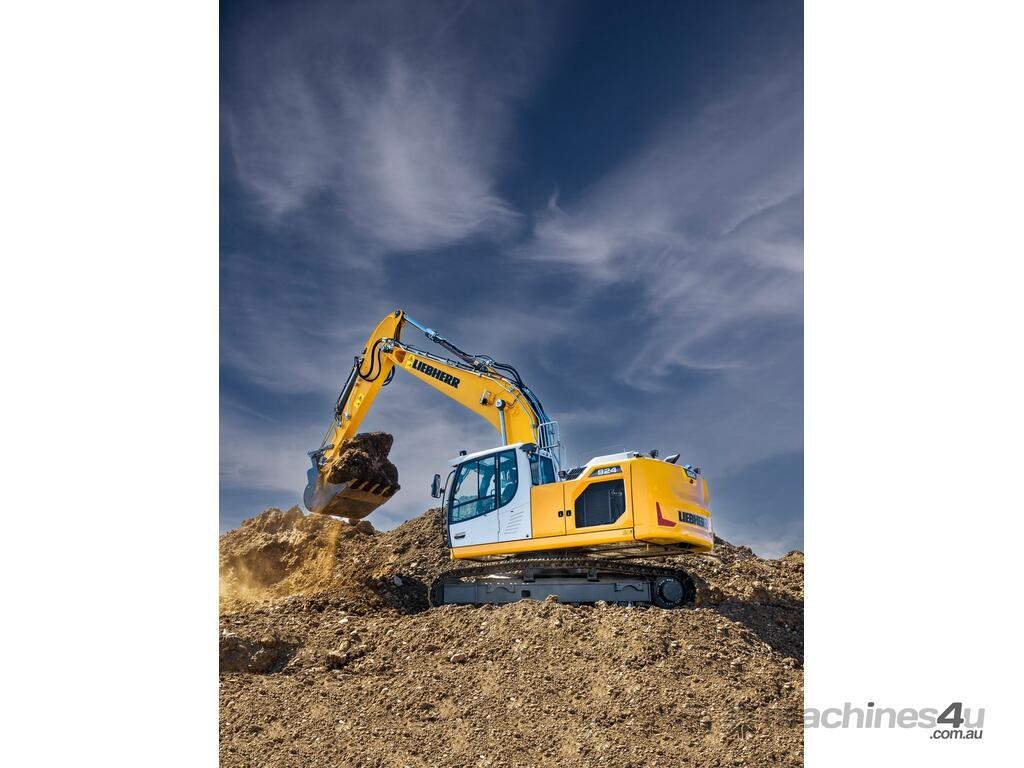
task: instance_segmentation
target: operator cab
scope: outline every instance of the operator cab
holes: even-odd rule
[[[449,461],[453,468],[445,490],[440,487],[440,475],[435,475],[431,493],[436,499],[444,495],[449,547],[459,547],[531,538],[531,519],[530,494],[533,486],[557,482],[554,458],[533,443],[516,443],[463,456]]]

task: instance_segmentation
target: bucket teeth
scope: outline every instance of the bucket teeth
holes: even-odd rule
[[[397,489],[390,485],[357,480],[347,483],[339,484],[312,482],[307,488],[303,498],[307,507],[311,512],[355,519],[360,519],[367,516],[391,497]]]

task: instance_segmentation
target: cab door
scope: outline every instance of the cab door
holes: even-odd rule
[[[462,463],[457,467],[448,506],[449,543],[453,547],[469,546],[496,542],[498,537],[496,478],[497,460],[495,454]]]
[[[530,539],[532,530],[531,511],[531,499],[529,477],[529,462],[526,454],[520,450],[508,450],[497,453],[498,487],[498,504],[497,509],[498,531],[498,541],[503,542]]]

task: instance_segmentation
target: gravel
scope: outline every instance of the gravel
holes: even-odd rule
[[[427,608],[426,586],[451,563],[442,541],[440,511],[435,509],[388,532],[364,532],[342,521],[272,508],[221,537],[221,764],[227,766],[566,766],[797,766],[803,762],[803,553],[795,552],[771,561],[718,539],[712,554],[658,559],[688,569],[698,582],[698,607],[671,611],[603,605],[573,607],[553,602],[526,601],[502,606]]]

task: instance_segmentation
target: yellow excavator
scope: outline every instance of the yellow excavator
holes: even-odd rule
[[[685,572],[636,561],[646,557],[711,551],[714,540],[707,485],[698,467],[678,464],[679,454],[660,459],[657,452],[627,451],[594,457],[581,466],[563,467],[559,423],[548,418],[540,402],[513,366],[499,363],[489,356],[469,354],[398,309],[379,322],[355,362],[336,404],[334,417],[319,449],[312,451],[304,502],[311,512],[362,519],[394,495],[394,486],[366,481],[332,483],[328,480],[383,386],[401,369],[481,416],[499,432],[500,446],[454,458],[444,486],[440,474],[434,475],[431,496],[443,500],[444,540],[454,560],[476,561],[445,573],[430,587],[431,604],[487,604],[556,596],[560,602],[582,603],[599,601],[675,608],[693,600],[694,582]],[[411,325],[456,359],[418,349],[401,339],[404,326]]]

